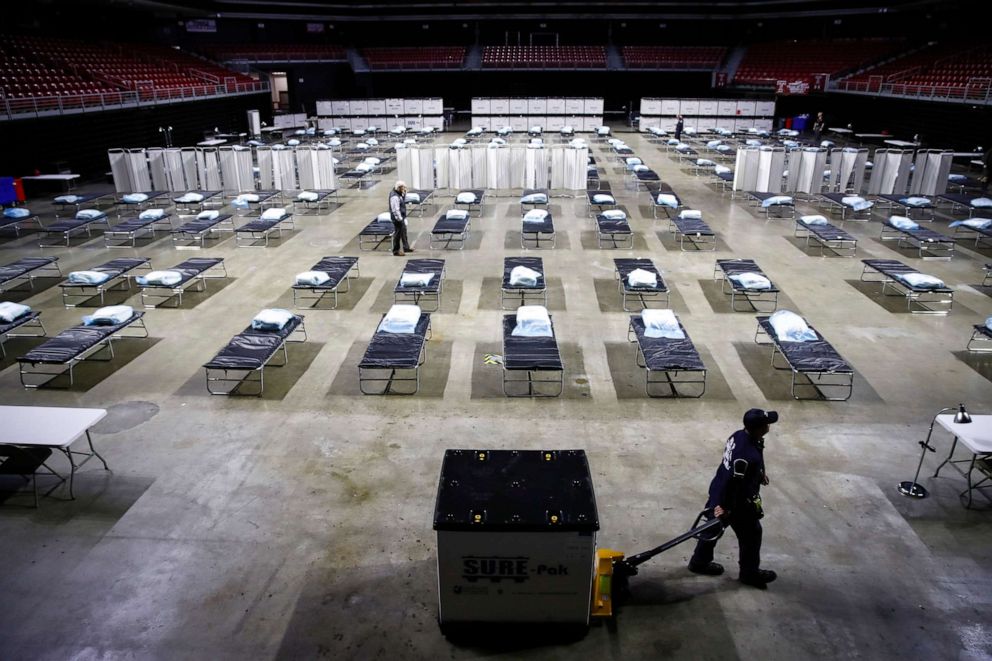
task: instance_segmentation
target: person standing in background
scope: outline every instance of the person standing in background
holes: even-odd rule
[[[825,123],[824,113],[822,111],[817,113],[816,118],[812,126],[814,141],[818,144],[821,140],[822,133],[824,129]]]
[[[683,117],[680,113],[677,118],[674,135],[675,139],[681,141],[681,136],[683,131],[684,125],[684,121]]]
[[[392,249],[393,255],[402,256],[407,252],[415,252],[409,245],[407,233],[407,217],[405,196],[408,189],[404,181],[397,181],[394,187],[390,192],[388,201],[390,214],[394,229],[392,241]]]

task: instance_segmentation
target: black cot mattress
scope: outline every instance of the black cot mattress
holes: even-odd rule
[[[687,333],[684,339],[658,338],[645,336],[646,325],[640,315],[630,317],[630,324],[636,335],[639,346],[644,358],[647,369],[654,371],[698,371],[705,370],[705,366]],[[679,321],[679,328],[685,333],[685,329]]]
[[[358,367],[362,368],[413,369],[419,365],[421,353],[430,323],[430,314],[422,313],[413,333],[394,333],[376,330]]]
[[[563,369],[563,365],[557,344],[556,337],[529,337],[513,336],[512,332],[516,325],[516,314],[504,315],[503,322],[504,368],[508,370],[536,370],[559,371]]]

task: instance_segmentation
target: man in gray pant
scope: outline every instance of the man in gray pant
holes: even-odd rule
[[[394,229],[392,241],[392,249],[393,255],[404,256],[406,252],[415,252],[409,245],[407,233],[407,218],[405,197],[407,190],[406,183],[400,180],[396,182],[389,195],[389,209]]]

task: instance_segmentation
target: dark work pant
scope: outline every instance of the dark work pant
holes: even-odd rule
[[[393,221],[394,230],[392,242],[392,250],[395,254],[400,251],[402,245],[402,250],[409,250],[410,248],[408,241],[407,231],[407,227],[406,223],[402,221],[399,222]]]
[[[742,575],[756,572],[760,567],[760,551],[762,539],[762,528],[760,520],[750,517],[732,517],[730,524],[738,540],[739,546],[739,568]],[[690,561],[694,565],[706,565],[713,560],[716,541],[708,541],[700,539],[697,543],[694,553]]]

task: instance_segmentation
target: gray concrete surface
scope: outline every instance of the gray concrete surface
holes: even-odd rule
[[[989,502],[981,497],[969,511],[957,499],[964,479],[952,472],[930,480],[938,455],[927,455],[922,480],[933,496],[920,502],[899,496],[895,484],[912,477],[928,422],[940,407],[963,402],[979,414],[992,408],[992,361],[963,353],[972,326],[992,313],[992,288],[979,286],[990,253],[962,248],[951,262],[924,262],[878,241],[878,223],[846,223],[860,240],[857,259],[809,256],[798,247],[791,220],[767,220],[679,168],[665,152],[635,135],[623,136],[721,236],[718,253],[680,253],[662,221],[652,221],[646,194],[631,191],[601,145],[593,150],[638,233],[635,251],[597,250],[583,201],[555,197],[552,208],[561,237],[557,250],[541,251],[552,286],[550,302],[566,365],[564,395],[547,401],[506,400],[499,391],[500,368],[483,365],[482,356],[500,348],[500,314],[496,303],[503,256],[516,254],[517,198],[492,198],[465,251],[428,251],[427,234],[437,214],[410,220],[416,255],[445,257],[448,271],[442,310],[436,314],[421,393],[412,398],[359,395],[356,367],[403,266],[400,257],[357,251],[356,232],[384,207],[393,174],[366,191],[345,190],[340,209],[298,219],[296,232],[268,250],[237,249],[230,237],[201,253],[225,257],[231,280],[174,308],[148,311],[151,339],[121,342],[115,362],[81,366],[72,390],[22,390],[14,359],[39,341],[12,338],[0,374],[0,401],[6,404],[106,407],[111,411],[93,437],[113,471],[89,464],[77,475],[75,501],[60,487],[33,510],[29,496],[8,496],[0,507],[0,651],[2,659],[243,659],[596,658],[600,659],[855,658],[983,659],[992,656]],[[750,406],[778,409],[782,417],[768,438],[764,565],[780,575],[765,593],[736,582],[736,542],[731,534],[718,545],[717,558],[731,570],[721,578],[698,577],[684,569],[692,545],[678,547],[649,562],[632,582],[633,597],[613,623],[596,623],[579,641],[559,642],[506,635],[497,640],[448,642],[436,627],[435,541],[431,521],[440,462],[446,448],[584,448],[592,465],[601,521],[598,545],[637,553],[685,530],[701,507],[725,440]],[[768,368],[769,349],[754,345],[754,314],[732,312],[711,281],[714,257],[753,257],[783,291],[786,306],[806,316],[858,371],[850,402],[794,401],[787,392],[788,374]],[[291,278],[325,255],[360,254],[361,279],[336,310],[305,311],[309,342],[289,346],[290,365],[268,371],[264,398],[209,397],[201,366],[262,307],[291,305]],[[709,392],[699,400],[645,399],[612,280],[612,258],[651,255],[674,291],[672,302],[709,368]],[[867,257],[899,258],[943,279],[957,291],[949,317],[916,316],[856,283]],[[177,252],[166,238],[134,250],[107,251],[99,237],[67,249],[41,251],[30,236],[0,240],[0,264],[25,255],[58,254],[65,272],[133,253],[165,268],[197,253]],[[51,334],[72,325],[85,310],[65,310],[51,279],[22,299],[40,311]],[[951,439],[941,433],[935,444],[945,454]],[[52,218],[45,201],[30,206]]]

